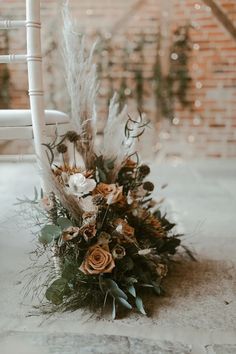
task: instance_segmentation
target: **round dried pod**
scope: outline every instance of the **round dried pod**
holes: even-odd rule
[[[120,245],[116,245],[113,249],[112,251],[112,255],[114,259],[122,259],[126,254],[125,248],[124,247]]]
[[[143,185],[143,189],[149,192],[153,191],[154,189],[154,184],[152,182],[146,181],[148,182],[144,182]]]
[[[75,141],[79,140],[79,134],[78,136],[77,132],[73,131],[68,131],[66,134],[66,138],[72,143],[77,142]]]
[[[150,173],[150,169],[149,166],[145,165],[141,165],[139,168],[139,172],[142,176],[146,176]]]
[[[66,145],[65,144],[61,144],[57,146],[57,151],[62,154],[66,153],[67,151],[68,150]]]

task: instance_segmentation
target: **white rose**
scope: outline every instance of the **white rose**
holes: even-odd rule
[[[73,194],[79,197],[92,191],[93,191],[96,186],[96,182],[94,179],[86,178],[83,174],[79,173],[77,173],[72,175],[71,175],[68,180],[68,185],[69,187],[67,189],[68,193]]]

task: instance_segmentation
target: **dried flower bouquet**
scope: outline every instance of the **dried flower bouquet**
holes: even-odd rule
[[[179,236],[173,232],[174,224],[168,221],[166,215],[162,215],[152,198],[154,184],[147,179],[151,169],[145,164],[140,163],[135,147],[135,142],[142,134],[147,124],[141,115],[135,120],[127,116],[126,108],[119,112],[116,97],[111,100],[108,117],[103,136],[103,144],[95,149],[96,125],[96,107],[95,103],[97,90],[96,69],[92,61],[93,51],[86,57],[83,38],[76,31],[66,8],[64,14],[64,52],[67,69],[67,83],[71,101],[71,113],[75,129],[47,145],[50,166],[44,176],[48,183],[50,193],[46,194],[42,193],[41,198],[36,197],[31,203],[37,207],[41,227],[38,239],[37,254],[46,255],[46,265],[53,263],[53,267],[49,266],[42,267],[46,279],[42,285],[46,286],[45,298],[54,305],[55,309],[70,310],[86,307],[96,310],[105,306],[109,301],[112,305],[112,317],[116,318],[116,311],[120,306],[129,309],[136,308],[141,314],[146,314],[142,299],[143,289],[147,288],[158,295],[162,294],[161,282],[167,273],[169,260],[180,244]],[[77,160],[78,153],[82,158],[83,163],[79,164]]]

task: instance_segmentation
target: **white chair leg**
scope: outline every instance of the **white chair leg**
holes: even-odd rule
[[[41,25],[40,20],[40,0],[26,0],[26,21],[27,43],[27,59],[29,87],[30,105],[32,117],[32,123],[34,138],[35,151],[37,158],[40,172],[43,172],[44,166],[48,163],[47,158],[43,144],[46,140],[46,130],[44,108],[43,83],[42,76],[42,63],[41,46],[40,29]],[[46,183],[42,176],[42,186],[44,190],[47,189]]]

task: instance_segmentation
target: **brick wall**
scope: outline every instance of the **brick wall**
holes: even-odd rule
[[[196,156],[201,157],[209,156],[216,157],[236,157],[236,42],[204,2],[199,0],[118,0],[70,0],[73,16],[77,18],[81,30],[85,31],[92,40],[99,32],[109,45],[96,54],[101,81],[99,103],[99,113],[103,122],[107,109],[107,103],[112,89],[122,92],[123,101],[127,101],[130,112],[134,116],[140,106],[158,129],[152,140],[153,148],[163,154],[190,157]],[[68,101],[65,97],[62,66],[59,47],[60,37],[60,1],[42,0],[43,50],[46,55],[44,63],[46,100],[48,107],[54,107],[68,111]],[[174,38],[173,32],[180,26],[191,25],[188,58],[188,74],[190,78],[186,98],[187,105],[182,105],[178,99],[173,99],[173,110],[165,120],[155,93],[156,82],[155,69],[159,62],[166,76],[176,59],[176,53],[171,50]],[[28,106],[26,72],[24,66],[10,67],[10,84],[7,88],[10,98],[10,107],[24,108]],[[24,18],[24,0],[8,1],[0,1],[0,17]],[[236,0],[215,0],[232,24],[236,27]],[[9,42],[10,52],[20,52],[25,45],[23,30],[10,32]],[[6,42],[1,33],[0,38],[1,44]],[[158,47],[158,39],[161,32],[161,39]],[[0,70],[0,77],[2,77],[3,69]]]

